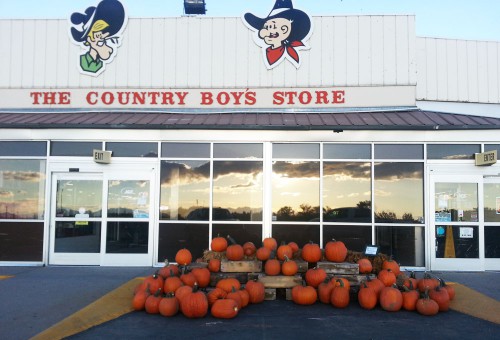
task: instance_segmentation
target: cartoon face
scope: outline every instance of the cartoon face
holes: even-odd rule
[[[90,36],[87,37],[87,42],[99,57],[100,59],[105,60],[109,59],[113,51],[113,49],[106,44],[106,39],[109,35],[109,32],[103,33],[102,31],[98,31],[93,33],[93,38],[92,40]]]
[[[267,21],[259,32],[259,37],[265,41],[265,43],[272,46],[272,48],[277,48],[281,46],[283,41],[285,41],[290,35],[292,27],[292,23],[289,19],[281,18],[274,18]]]

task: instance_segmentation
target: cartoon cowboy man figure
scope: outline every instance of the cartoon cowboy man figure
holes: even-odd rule
[[[88,51],[80,56],[80,65],[81,71],[87,74],[98,75],[104,70],[104,62],[110,62],[114,56],[115,50],[109,44],[118,46],[118,37],[125,25],[126,19],[125,11],[123,6],[118,0],[103,0],[95,7],[90,7],[85,10],[85,14],[76,12],[71,15],[71,23],[77,27],[71,27],[71,36],[75,42],[81,45]]]
[[[263,48],[264,59],[268,70],[274,67],[287,58],[297,69],[300,65],[300,61],[299,50],[304,50],[310,48],[304,44],[312,32],[312,26],[310,17],[304,12],[300,10],[294,9],[291,0],[276,0],[275,4],[272,10],[266,18],[260,18],[250,13],[246,13],[243,18],[243,21],[248,27],[256,32],[256,43]]]

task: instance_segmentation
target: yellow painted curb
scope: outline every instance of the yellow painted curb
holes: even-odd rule
[[[14,276],[5,275],[1,276],[3,275],[0,275],[0,280],[8,279],[13,277]]]
[[[66,318],[53,326],[33,337],[32,340],[40,340],[45,339],[49,340],[60,339],[79,333],[95,326],[117,318],[132,311],[131,303],[134,289],[144,278],[135,278],[126,283],[72,315]]]
[[[450,309],[466,314],[482,319],[498,324],[500,324],[500,302],[465,286],[460,284],[453,284],[456,293],[455,297],[450,304]]]

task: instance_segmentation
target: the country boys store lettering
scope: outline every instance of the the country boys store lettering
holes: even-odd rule
[[[395,86],[393,87],[357,87],[335,88],[272,88],[244,89],[107,89],[73,89],[41,90],[10,89],[0,91],[4,94],[0,98],[0,107],[7,108],[79,108],[86,109],[101,108],[118,109],[138,107],[143,108],[181,108],[185,109],[193,108],[235,109],[240,108],[317,108],[352,107],[415,106],[414,86]]]

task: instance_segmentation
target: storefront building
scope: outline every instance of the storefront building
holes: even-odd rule
[[[373,243],[408,269],[485,271],[500,269],[500,166],[496,160],[500,149],[500,43],[416,37],[414,15],[309,17],[290,8],[258,16],[243,12],[241,18],[211,18],[189,17],[127,20],[127,14],[111,18],[97,5],[93,19],[71,16],[72,20],[0,20],[0,131],[0,265],[61,265],[156,266],[173,257],[179,248],[186,247],[200,258],[214,236],[229,234],[238,241],[259,244],[266,236],[303,245],[310,241],[323,245],[333,238],[344,241],[349,249],[360,252]],[[261,23],[285,13],[294,14],[294,30],[302,19],[304,25],[295,37],[296,44],[284,44],[276,57],[266,52],[270,42],[259,37]],[[85,44],[87,35],[107,31],[111,52],[95,49],[101,56],[100,63],[92,63],[93,44]],[[95,25],[99,14],[110,30]],[[79,27],[94,27],[94,33]],[[120,3],[115,0],[105,0],[101,3]]]

